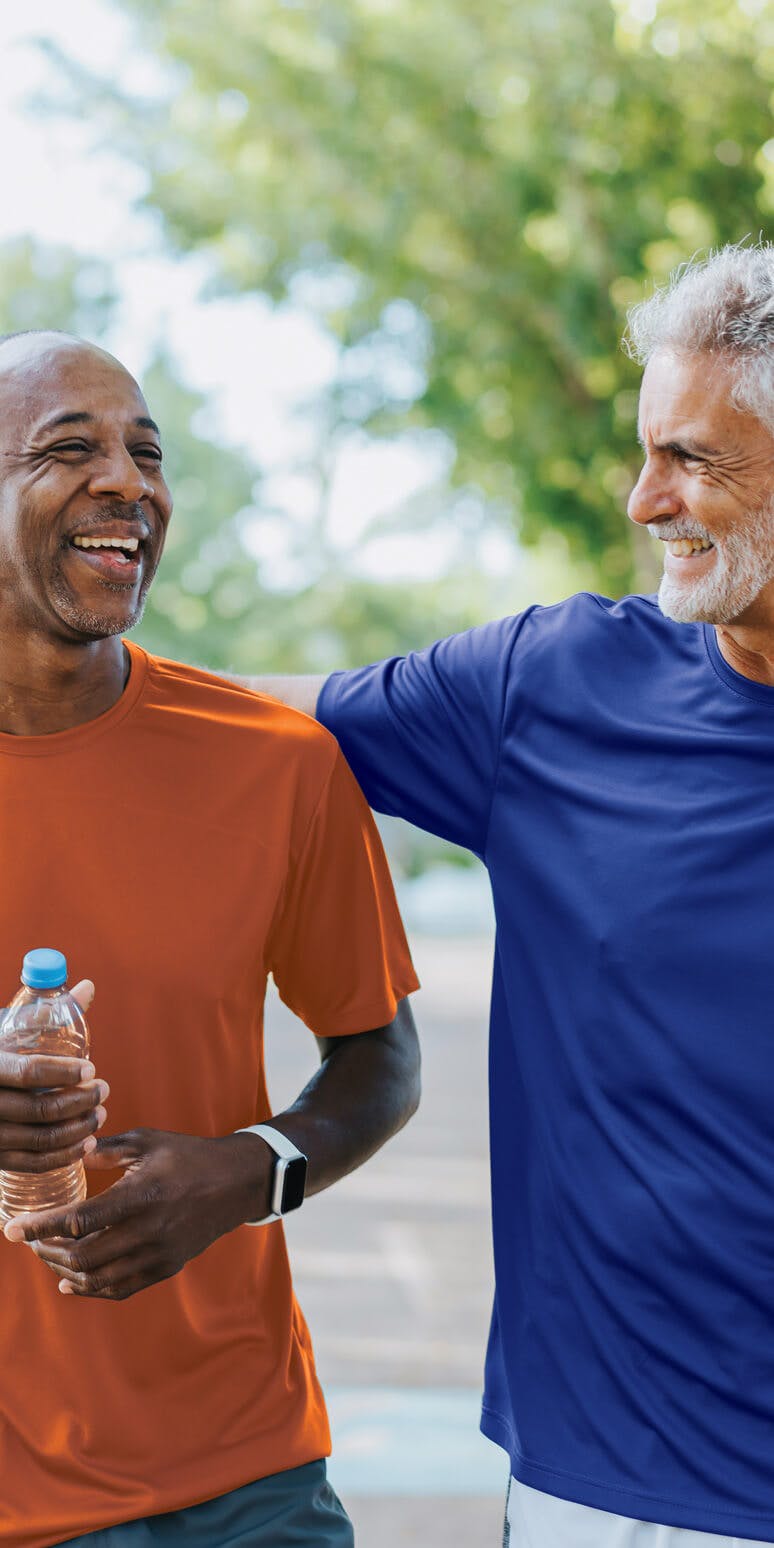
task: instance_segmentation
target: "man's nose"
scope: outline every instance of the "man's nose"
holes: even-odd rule
[[[154,488],[125,447],[116,447],[93,469],[89,482],[89,492],[95,497],[115,497],[125,503],[136,503],[153,496]]]
[[[682,509],[682,503],[677,493],[666,478],[646,462],[630,495],[627,505],[627,516],[634,522],[644,525],[658,520],[676,516]]]

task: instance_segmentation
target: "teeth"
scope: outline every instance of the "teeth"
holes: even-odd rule
[[[135,552],[139,545],[139,540],[135,538],[122,539],[118,538],[89,538],[81,536],[74,536],[73,541],[74,545],[83,548],[98,548],[107,547],[118,548],[131,552]]]
[[[713,545],[709,539],[699,538],[690,539],[684,538],[669,540],[666,545],[669,552],[674,555],[686,557],[693,553],[709,550]]]

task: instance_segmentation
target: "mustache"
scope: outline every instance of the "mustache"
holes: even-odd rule
[[[710,533],[696,522],[674,520],[674,522],[660,521],[658,523],[646,524],[646,529],[652,537],[665,541],[684,539],[701,539],[711,542],[715,542]]]
[[[107,521],[123,522],[141,530],[142,541],[148,541],[152,536],[152,530],[145,510],[140,502],[127,503],[119,501],[105,501],[91,510],[88,516],[74,525],[64,536],[65,543],[76,533],[87,537],[100,531]]]

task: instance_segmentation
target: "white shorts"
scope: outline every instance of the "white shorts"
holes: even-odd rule
[[[511,1479],[508,1493],[504,1542],[505,1548],[556,1548],[772,1548],[771,1541],[744,1539],[639,1521],[555,1497]]]

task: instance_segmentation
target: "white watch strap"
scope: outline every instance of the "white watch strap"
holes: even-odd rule
[[[293,1143],[289,1138],[268,1124],[258,1124],[238,1129],[236,1133],[248,1132],[256,1135],[263,1139],[279,1158],[286,1160],[306,1159],[303,1153]],[[259,1220],[244,1222],[249,1225],[258,1226],[279,1220],[283,1217],[278,1213],[271,1213]]]
[[[284,1159],[292,1160],[297,1158],[306,1159],[303,1154],[289,1138],[268,1124],[262,1123],[238,1130],[235,1132],[250,1132],[262,1137],[274,1152]]]

